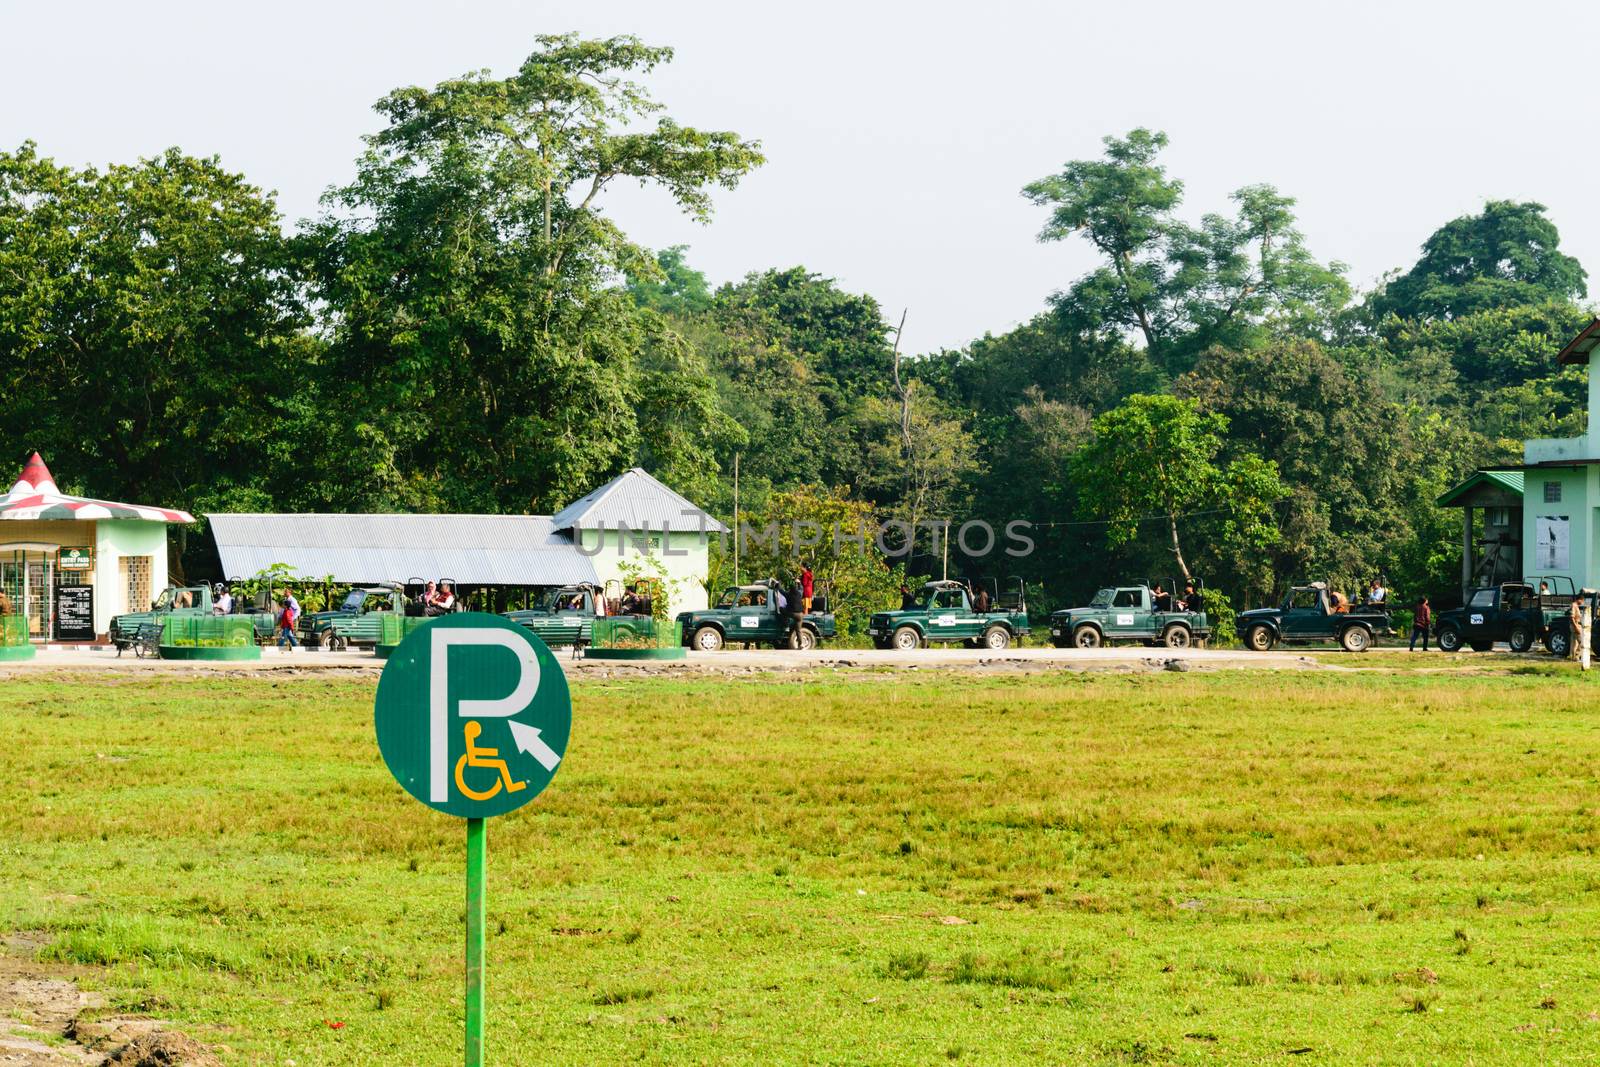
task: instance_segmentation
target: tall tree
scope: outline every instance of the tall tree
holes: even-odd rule
[[[1061,172],[1025,186],[1024,195],[1052,212],[1039,238],[1050,242],[1081,234],[1107,261],[1056,297],[1057,307],[1102,329],[1136,331],[1154,363],[1173,375],[1187,369],[1202,350],[1214,344],[1243,345],[1274,331],[1299,333],[1325,328],[1350,295],[1341,264],[1321,264],[1311,255],[1295,225],[1292,200],[1266,185],[1249,185],[1233,193],[1234,216],[1208,214],[1195,227],[1176,218],[1183,183],[1168,177],[1157,157],[1168,142],[1165,133],[1136,129],[1123,138],[1107,137],[1105,159],[1068,162]]]
[[[673,52],[626,37],[592,40],[547,35],[513,76],[496,79],[481,71],[434,87],[398,89],[377,104],[388,126],[368,140],[353,183],[327,194],[328,212],[309,238],[316,252],[318,297],[329,308],[333,339],[323,383],[356,432],[343,447],[342,506],[523,510],[557,507],[630,460],[639,449],[638,406],[651,389],[637,358],[649,328],[620,282],[654,265],[601,209],[605,192],[621,178],[665,189],[691,217],[708,218],[712,187],[730,187],[763,160],[757,145],[732,133],[697,130],[660,115],[661,106],[630,78],[670,60]]]
[[[1284,495],[1274,464],[1247,453],[1225,464],[1219,459],[1229,420],[1218,413],[1203,412],[1194,401],[1166,395],[1137,394],[1093,421],[1093,439],[1077,453],[1073,462],[1084,510],[1106,521],[1106,539],[1111,548],[1126,544],[1139,536],[1141,521],[1159,519],[1171,554],[1185,580],[1193,576],[1180,539],[1180,522],[1199,512],[1225,512],[1229,517],[1229,534],[1239,548],[1268,546],[1275,538],[1273,505]]]
[[[1405,536],[1402,506],[1415,471],[1402,460],[1410,453],[1410,412],[1375,396],[1372,389],[1314,341],[1285,341],[1247,350],[1215,348],[1206,353],[1193,372],[1176,382],[1177,393],[1198,403],[1202,411],[1225,417],[1231,447],[1273,457],[1292,492],[1281,514],[1283,534],[1273,549],[1274,586],[1316,575],[1358,580],[1384,571],[1390,548]],[[1422,465],[1425,457],[1412,456],[1411,467]]]
[[[1576,259],[1559,251],[1560,234],[1540,203],[1490,200],[1479,214],[1458,217],[1434,232],[1423,245],[1422,256],[1410,270],[1391,281],[1371,297],[1371,306],[1377,317],[1393,315],[1403,319],[1453,318],[1493,309],[1550,302],[1564,303],[1586,296],[1586,273]]]
[[[14,152],[0,154],[0,370],[8,384],[6,404],[0,406],[0,435],[14,455],[26,447],[42,450],[69,485],[94,494],[189,507],[269,503],[278,497],[269,480],[281,450],[294,450],[307,374],[317,346],[300,332],[307,321],[273,199],[212,159],[191,158],[174,149],[135,164],[78,170],[56,164],[27,142]]]
[[[690,333],[719,378],[724,406],[749,436],[742,470],[755,481],[782,487],[817,482],[847,485],[861,468],[867,399],[888,394],[892,363],[887,326],[875,299],[843,290],[832,280],[797,267],[751,273],[739,282],[718,288],[710,314],[698,318]]]

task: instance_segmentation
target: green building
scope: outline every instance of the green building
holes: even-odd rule
[[[1567,579],[1577,588],[1600,587],[1600,527],[1596,514],[1600,500],[1600,374],[1588,374],[1588,432],[1576,438],[1526,440],[1523,464],[1517,467],[1483,469],[1439,498],[1439,505],[1464,509],[1462,581],[1463,591],[1509,581],[1555,578],[1554,586],[1564,587]],[[1600,319],[1595,319],[1565,346],[1557,356],[1558,365],[1589,365],[1592,351],[1600,344]]]

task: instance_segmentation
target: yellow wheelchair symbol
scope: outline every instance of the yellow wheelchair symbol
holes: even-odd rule
[[[476,742],[482,731],[481,724],[475,720],[468,720],[464,727],[465,752],[458,760],[455,766],[454,777],[457,788],[465,796],[475,801],[486,801],[499,794],[503,786],[506,792],[517,792],[526,788],[527,782],[513,780],[507,762],[498,756],[498,749],[490,747],[479,747]],[[476,791],[468,787],[464,778],[464,769],[470,767],[496,769],[499,775],[491,788],[484,791]]]

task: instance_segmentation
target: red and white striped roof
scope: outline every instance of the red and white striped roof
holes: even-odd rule
[[[0,520],[107,520],[132,519],[173,523],[193,523],[195,518],[185,511],[97,500],[61,494],[41,456],[35,451],[25,465],[19,477],[4,497],[0,497]]]

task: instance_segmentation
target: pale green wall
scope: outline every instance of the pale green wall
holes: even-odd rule
[[[125,587],[121,574],[120,561],[123,556],[151,556],[151,598],[155,598],[168,583],[167,523],[138,520],[103,520],[96,521],[94,614],[96,632],[103,635],[109,633],[110,618],[127,610],[147,610],[150,604],[125,605]]]
[[[1525,471],[1523,544],[1524,576],[1531,579],[1549,574],[1563,575],[1571,580],[1577,588],[1594,587],[1598,579],[1594,572],[1597,550],[1593,502],[1597,499],[1596,490],[1597,469],[1593,464],[1581,467],[1529,469]],[[1569,564],[1565,570],[1547,567],[1540,562],[1536,537],[1537,519],[1541,516],[1566,516],[1570,521],[1571,546]],[[1544,493],[1546,482],[1555,482],[1561,485],[1561,502],[1545,503]]]
[[[669,607],[669,616],[684,611],[703,610],[708,603],[704,585],[708,572],[708,535],[692,531],[666,534],[665,546],[671,553],[658,549],[653,553],[663,564],[669,579],[676,581],[678,587]],[[634,538],[618,531],[576,530],[579,545],[588,553],[601,583],[622,579],[621,565],[642,555],[634,545]],[[658,543],[664,535],[656,533],[638,537],[654,538]]]

